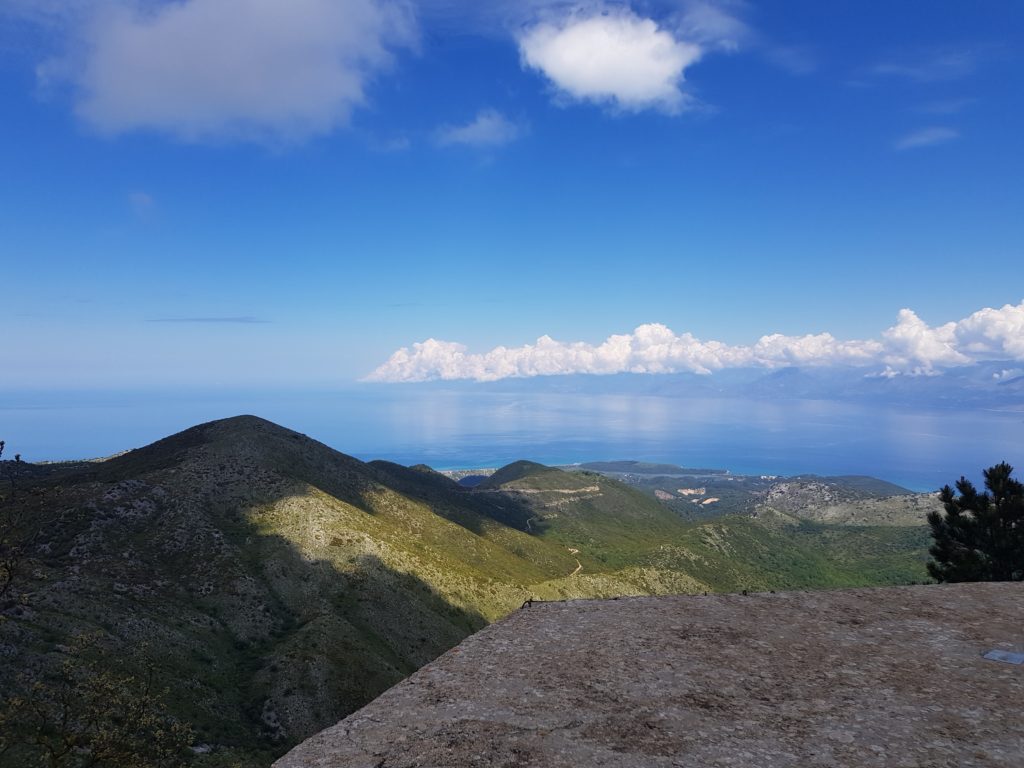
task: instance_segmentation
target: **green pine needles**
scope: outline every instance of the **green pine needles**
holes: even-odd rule
[[[986,491],[980,494],[971,482],[962,477],[956,484],[958,497],[948,485],[941,490],[940,497],[946,513],[932,512],[928,515],[933,541],[930,552],[934,559],[927,564],[929,574],[939,582],[995,581],[1024,581],[1024,484],[1012,478],[1013,467],[1003,462],[984,471]]]

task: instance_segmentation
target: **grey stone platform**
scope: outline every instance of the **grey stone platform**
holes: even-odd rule
[[[275,768],[410,768],[414,766],[685,766],[798,767],[823,766],[905,768],[977,766],[1024,767],[1024,666],[982,658],[989,650],[1024,651],[1024,584],[976,584],[743,595],[658,597],[534,604],[479,632],[345,720],[306,741],[275,763]]]

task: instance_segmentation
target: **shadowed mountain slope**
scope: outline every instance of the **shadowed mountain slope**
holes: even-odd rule
[[[527,585],[567,574],[575,564],[566,551],[496,522],[481,512],[485,500],[446,511],[466,524],[453,522],[431,509],[432,485],[391,489],[392,475],[258,418],[241,417],[199,426],[105,462],[79,467],[15,494],[13,505],[33,505],[33,518],[46,521],[15,597],[4,604],[0,643],[7,653],[0,681],[4,690],[14,690],[16,669],[43,675],[62,661],[60,647],[75,635],[99,633],[111,663],[142,666],[153,659],[170,688],[175,714],[196,726],[201,742],[272,752],[334,721],[530,596]]]
[[[243,416],[204,424],[103,462],[86,462],[27,473],[1,502],[27,516],[34,537],[18,580],[0,609],[0,690],[15,691],[28,679],[47,679],[67,657],[69,641],[82,634],[98,638],[99,661],[116,669],[154,668],[174,715],[194,725],[197,742],[211,748],[196,757],[197,765],[235,757],[245,765],[267,765],[273,755],[357,708],[465,637],[532,598],[590,597],[903,581],[924,577],[919,542],[866,537],[816,523],[768,524],[748,518],[724,518],[702,525],[687,524],[659,501],[609,478],[517,461],[472,491],[427,468],[356,460],[307,437],[253,416]],[[0,766],[19,765],[17,753],[0,754]]]

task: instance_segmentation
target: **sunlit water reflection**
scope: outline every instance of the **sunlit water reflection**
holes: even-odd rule
[[[628,458],[728,469],[743,474],[870,474],[920,490],[935,488],[964,474],[977,479],[981,468],[1005,459],[1024,469],[1024,413],[1019,411],[907,409],[815,400],[696,399],[627,395],[530,394],[400,387],[362,388],[340,393],[165,394],[23,393],[0,395],[0,437],[30,460],[74,458],[104,455],[146,443],[199,422],[242,413],[253,413],[307,434],[360,459],[382,458],[407,464],[423,462],[439,468],[497,466],[523,457],[549,464]]]

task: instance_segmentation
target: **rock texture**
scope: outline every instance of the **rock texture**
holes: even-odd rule
[[[1022,650],[1024,639],[1024,585],[976,584],[741,595],[689,596],[534,604],[479,632],[351,716],[300,745],[276,763],[275,768],[402,768],[414,766],[635,766],[847,767],[1020,766],[1024,763],[1024,723],[1019,714],[1024,695],[1024,667],[982,659],[989,649]]]

